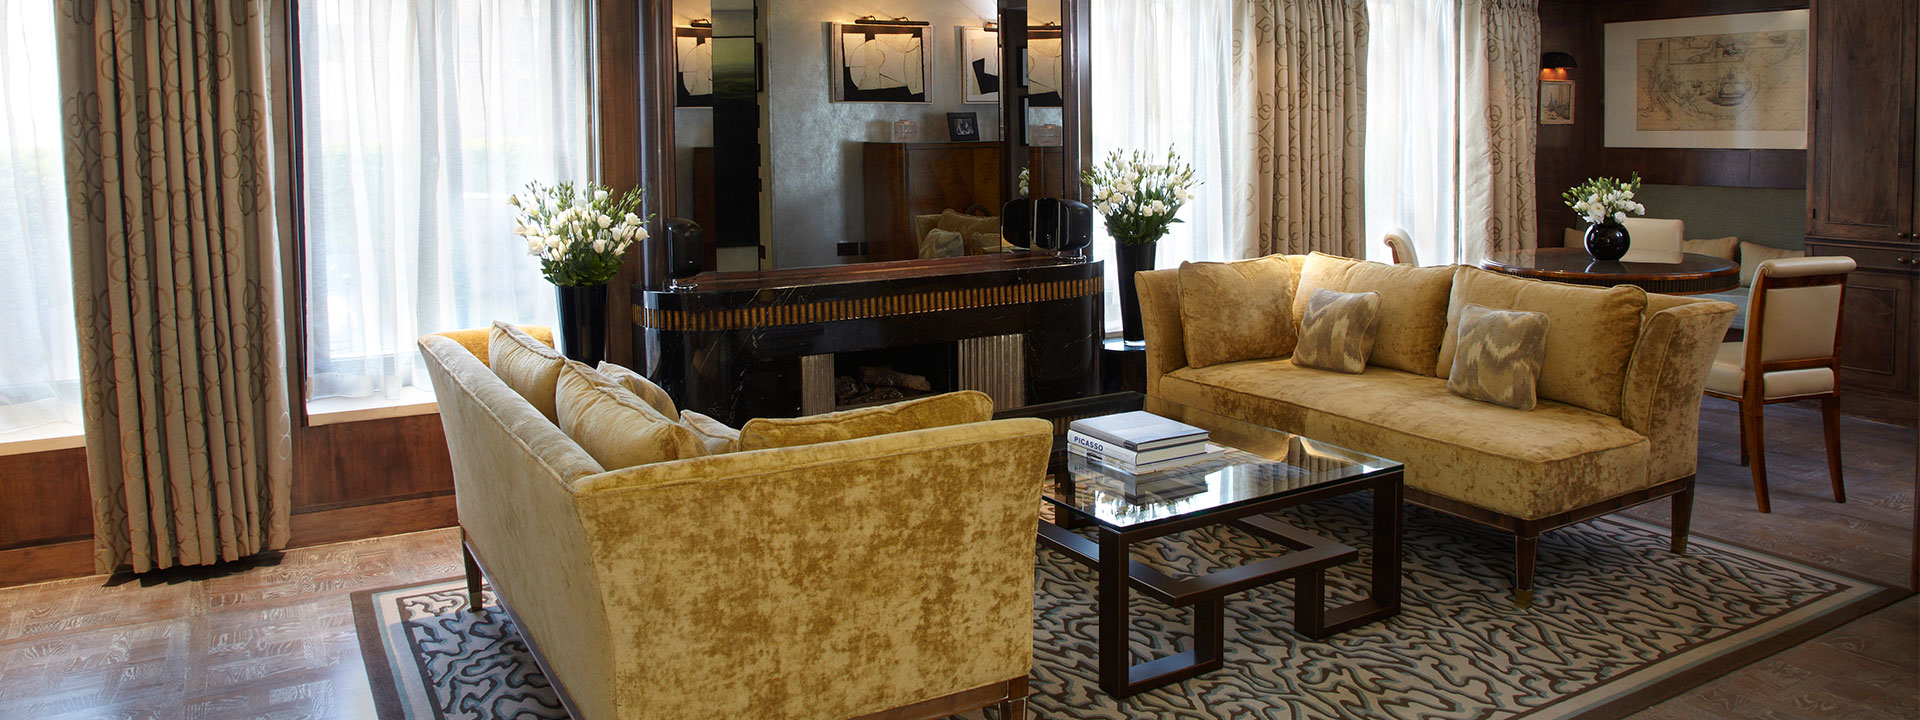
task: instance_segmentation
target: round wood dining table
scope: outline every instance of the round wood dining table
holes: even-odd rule
[[[1698,294],[1731,290],[1739,286],[1739,264],[1723,258],[1687,252],[1680,263],[1663,263],[1600,261],[1591,257],[1584,248],[1538,248],[1540,249],[1494,252],[1480,263],[1487,270],[1515,276],[1594,286],[1635,285],[1648,291],[1669,294]]]

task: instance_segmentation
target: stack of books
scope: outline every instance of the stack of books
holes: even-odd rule
[[[1177,467],[1209,457],[1223,449],[1209,444],[1209,433],[1204,429],[1141,411],[1136,411],[1074,421],[1070,424],[1067,439],[1068,448],[1073,455],[1128,474],[1146,474]]]

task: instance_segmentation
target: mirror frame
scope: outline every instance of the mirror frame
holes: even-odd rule
[[[638,60],[638,96],[630,99],[640,110],[635,124],[640,182],[646,207],[655,214],[649,228],[652,237],[663,241],[639,243],[639,263],[630,263],[635,275],[617,280],[650,291],[667,288],[667,268],[664,223],[668,215],[657,209],[677,207],[677,160],[673,148],[675,68],[673,0],[639,0],[639,45],[629,56]],[[1088,42],[1091,36],[1086,21],[1092,0],[1060,0],[1062,24],[1063,164],[1069,178],[1078,178],[1091,152],[1091,135],[1087,127],[1090,105]],[[1022,127],[1025,121],[1024,87],[1014,101],[1009,102],[1004,89],[1000,109],[1004,158],[1024,157],[1029,150]],[[1025,27],[1028,0],[998,0],[999,20],[1004,29],[1010,13],[1018,13],[1021,27]],[[1024,33],[1019,44],[1002,44],[1002,68],[1020,67],[1016,53],[1025,49]],[[1004,186],[1010,194],[1017,185],[1020,163],[1003,162]],[[1067,198],[1084,201],[1085,188],[1077,182],[1068,182]],[[602,107],[618,106],[629,99],[610,95],[597,98]],[[618,54],[623,48],[603,48],[602,58]]]

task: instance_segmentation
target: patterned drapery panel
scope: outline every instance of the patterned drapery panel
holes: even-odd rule
[[[1240,16],[1246,24],[1235,47],[1235,64],[1252,75],[1252,136],[1247,142],[1256,154],[1251,179],[1241,191],[1249,193],[1257,224],[1256,245],[1247,255],[1317,251],[1351,257],[1364,257],[1363,187],[1368,19],[1364,0],[1245,0]]]
[[[157,0],[76,0],[58,3],[57,24],[68,174],[74,276],[98,571],[130,566],[135,571],[226,561],[286,545],[289,531],[291,441],[283,353],[266,77],[268,20],[263,0],[204,2]]]
[[[1456,262],[1475,265],[1490,252],[1529,249],[1538,246],[1535,185],[1540,43],[1538,0],[1467,0],[1461,8],[1460,77],[1460,254]]]

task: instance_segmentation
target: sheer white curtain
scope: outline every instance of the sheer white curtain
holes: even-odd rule
[[[81,423],[78,353],[64,181],[63,138],[52,3],[11,0],[0,4],[0,144],[0,282],[0,328],[6,328],[7,341],[0,344],[0,434],[58,422]]]
[[[1395,227],[1407,230],[1422,264],[1441,265],[1457,262],[1458,108],[1459,3],[1449,0],[1368,0],[1367,7],[1372,28],[1368,43],[1365,214],[1368,257],[1391,258],[1382,238]]]
[[[1250,177],[1246,99],[1237,89],[1251,80],[1237,75],[1233,63],[1236,0],[1094,0],[1091,9],[1091,37],[1093,161],[1100,161],[1111,150],[1141,150],[1159,158],[1170,146],[1193,165],[1199,185],[1169,233],[1158,245],[1157,268],[1175,267],[1182,261],[1239,259],[1252,244],[1251,211],[1242,187]],[[1120,321],[1112,242],[1097,224],[1093,258],[1106,262],[1107,330],[1118,330]]]
[[[590,177],[587,4],[573,0],[302,0],[299,20],[306,247],[309,398],[373,396],[397,397],[408,388],[431,391],[414,343],[422,333],[486,325],[495,320],[554,325],[557,320],[555,293],[514,235],[508,197],[533,179],[549,183]]]

